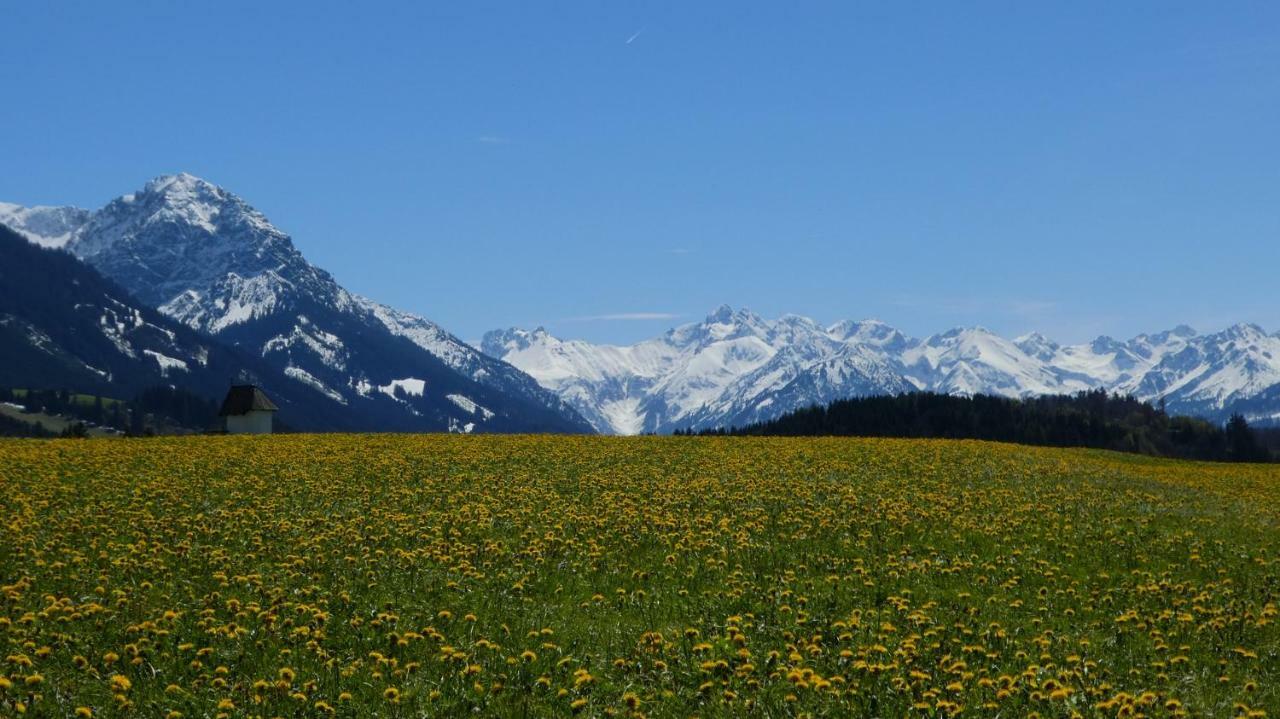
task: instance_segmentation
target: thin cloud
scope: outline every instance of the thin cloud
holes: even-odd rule
[[[613,313],[569,318],[565,321],[579,322],[600,321],[641,321],[670,320],[680,318],[678,314],[659,312],[629,312],[627,313]]]
[[[490,144],[495,145],[510,144],[511,140],[507,137],[492,135],[481,135],[476,138],[476,142],[483,144]]]
[[[625,42],[625,44],[629,45],[631,44],[642,35],[646,28],[642,27],[628,38]]]
[[[678,255],[685,255],[689,254],[693,252],[693,250],[688,248],[674,248],[667,250],[667,254]]]

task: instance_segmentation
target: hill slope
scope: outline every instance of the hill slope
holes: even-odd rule
[[[0,207],[0,223],[11,223],[34,243],[66,249],[166,316],[259,358],[337,410],[359,405],[364,429],[589,432],[592,428],[562,400],[507,363],[481,354],[428,320],[349,293],[330,274],[308,262],[285,234],[238,196],[189,174],[157,177],[139,191],[118,198],[95,212],[66,208]]]
[[[66,252],[41,248],[0,225],[0,386],[45,389],[68,389],[95,394],[128,398],[149,387],[172,384],[209,398],[220,398],[232,380],[247,378],[264,386],[281,408],[281,419],[298,429],[337,429],[358,427],[364,418],[321,401],[260,359],[224,345],[181,324],[142,304],[121,288]]]

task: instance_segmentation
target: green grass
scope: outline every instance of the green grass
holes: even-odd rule
[[[0,442],[0,574],[7,578],[0,633],[6,656],[0,712],[68,717],[81,706],[100,716],[352,716],[802,716],[1231,716],[1280,708],[1280,635],[1275,626],[1280,589],[1280,472],[1276,467],[1173,462],[1095,452],[967,442],[834,439],[747,439],[304,435],[74,442]]]
[[[73,393],[69,395],[71,401],[82,407],[92,407],[100,396],[80,393]],[[124,400],[102,396],[102,400],[104,408],[109,409],[118,404],[125,404]],[[30,390],[23,388],[16,388],[11,390],[17,399],[25,398]]]

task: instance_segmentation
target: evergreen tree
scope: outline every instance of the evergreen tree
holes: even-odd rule
[[[1228,458],[1234,461],[1257,461],[1263,459],[1263,454],[1258,442],[1243,415],[1234,412],[1225,426],[1225,436]]]
[[[88,437],[87,425],[83,422],[77,422],[69,425],[61,432],[60,436],[64,438],[76,438],[83,439]]]

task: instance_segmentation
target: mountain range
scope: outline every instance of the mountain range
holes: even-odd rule
[[[560,398],[505,361],[484,355],[428,320],[346,291],[330,274],[306,261],[288,236],[244,200],[218,186],[188,174],[159,176],[136,192],[124,195],[95,211],[66,207],[29,207],[0,203],[0,222],[43,249],[68,252],[123,292],[99,292],[100,297],[61,297],[62,307],[37,307],[35,297],[24,307],[55,323],[60,312],[70,321],[95,311],[99,333],[111,339],[125,364],[116,356],[109,376],[121,387],[158,375],[171,384],[196,387],[210,395],[209,382],[193,380],[203,365],[191,362],[198,343],[233,350],[246,360],[222,373],[221,387],[245,373],[289,397],[304,389],[317,411],[296,412],[289,424],[306,429],[588,432],[592,427]],[[50,332],[31,323],[17,297],[7,316],[28,357],[59,354],[67,383],[83,384],[106,360],[94,351],[89,359],[53,341]],[[139,344],[138,333],[120,331],[138,316],[162,333],[175,331],[157,316],[182,326],[200,340],[187,346],[155,349]],[[44,376],[45,384],[58,382],[58,376]],[[84,371],[69,370],[78,362]]]
[[[1254,423],[1275,424],[1280,418],[1280,334],[1269,334],[1254,324],[1240,324],[1204,336],[1185,326],[1121,341],[1104,336],[1086,344],[1062,345],[1036,332],[1010,340],[981,327],[959,328],[920,339],[876,320],[844,321],[825,326],[795,314],[767,320],[748,310],[721,306],[701,321],[677,327],[656,338],[623,347],[556,338],[542,328],[496,330],[485,334],[481,349],[520,368],[567,401],[600,432],[626,434],[736,426],[777,417],[789,411],[842,398],[920,390],[967,395],[983,393],[1016,398],[1102,388],[1166,406],[1169,412],[1220,420],[1238,410]]]
[[[1084,344],[1063,345],[1035,332],[1012,340],[975,326],[916,339],[878,320],[844,321],[824,326],[796,314],[769,320],[747,310],[722,305],[703,319],[630,346],[601,345],[554,337],[542,328],[487,332],[478,350],[429,320],[352,293],[302,255],[289,236],[237,195],[190,174],[164,175],[96,210],[0,204],[0,224],[13,230],[0,239],[0,385],[125,392],[162,382],[216,398],[232,379],[250,378],[278,397],[289,424],[299,429],[489,432],[598,432],[627,434],[742,425],[841,398],[918,390],[1020,397],[1102,388],[1165,404],[1170,412],[1221,420],[1237,410],[1255,423],[1280,424],[1280,337],[1249,323],[1202,335],[1185,326],[1122,341],[1103,336]]]

